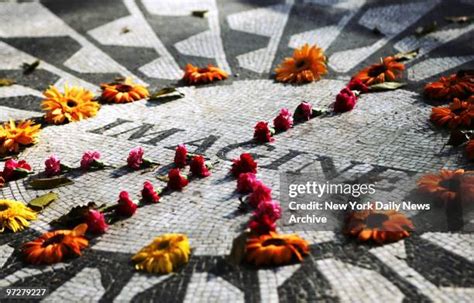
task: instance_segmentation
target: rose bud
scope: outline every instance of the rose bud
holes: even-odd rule
[[[186,166],[187,162],[187,150],[184,144],[181,144],[177,146],[174,160],[174,164],[179,168],[183,168]]]
[[[190,163],[190,170],[193,175],[197,177],[203,178],[204,177],[210,176],[211,174],[206,164],[206,162],[203,156],[199,155],[193,157]]]
[[[136,211],[137,207],[137,204],[132,201],[129,196],[128,192],[124,191],[122,191],[119,196],[118,205],[116,209],[117,213],[120,215],[128,217],[132,216]]]
[[[152,184],[148,181],[146,181],[142,190],[142,195],[143,201],[150,203],[157,203],[160,199],[159,193],[156,191],[155,190]]]
[[[298,122],[307,121],[311,119],[313,113],[312,104],[308,102],[301,102],[297,107],[294,113],[294,120]]]
[[[346,112],[352,110],[355,106],[357,99],[356,95],[347,87],[340,91],[340,92],[336,97],[336,101],[334,105],[334,111],[337,112]]]

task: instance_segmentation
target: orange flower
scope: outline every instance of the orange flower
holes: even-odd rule
[[[432,82],[425,85],[424,89],[424,93],[428,98],[433,99],[440,99],[449,101],[455,98],[465,99],[474,94],[474,73],[465,71],[461,71],[456,74],[453,74],[445,77],[441,77],[437,82]]]
[[[430,116],[431,121],[439,126],[447,125],[450,128],[455,128],[459,126],[464,126],[468,127],[471,125],[471,121],[474,116],[474,103],[470,100],[466,101],[462,101],[457,98],[454,98],[453,102],[446,107],[436,107],[432,108],[431,118]]]
[[[187,64],[185,69],[185,73],[183,77],[183,80],[190,85],[195,84],[202,84],[227,79],[229,75],[221,69],[210,64],[205,68],[201,68],[194,66],[191,64]]]
[[[8,153],[14,152],[18,152],[21,146],[26,146],[37,143],[41,125],[35,125],[33,121],[29,120],[20,122],[17,124],[12,120],[0,126],[0,155],[4,155]]]
[[[130,78],[126,78],[126,79],[109,83],[104,83],[100,85],[103,91],[101,97],[102,100],[108,102],[122,103],[126,103],[136,101],[148,97],[149,95],[147,88],[141,85],[133,83]]]
[[[315,45],[311,46],[306,44],[303,46],[295,50],[292,57],[285,58],[275,70],[276,76],[276,80],[280,82],[303,83],[311,82],[320,80],[322,75],[327,74],[326,59],[322,49]]]
[[[394,242],[409,236],[414,227],[412,221],[402,214],[394,210],[387,211],[365,210],[351,213],[347,218],[344,232],[350,236],[357,237],[359,241],[365,241],[372,240],[379,244]]]
[[[382,83],[388,81],[394,81],[402,76],[402,72],[405,68],[404,64],[397,61],[395,57],[390,56],[385,58],[381,59],[381,63],[372,65],[363,69],[357,73],[354,77],[360,80],[365,84],[369,86],[373,84]]]
[[[88,241],[84,236],[87,229],[87,224],[80,224],[72,230],[58,230],[44,233],[44,234],[34,240],[23,245],[23,252],[28,263],[35,264],[51,264],[61,262],[65,257],[76,256],[81,256],[81,250],[88,246]]]
[[[291,263],[293,261],[301,262],[303,260],[303,256],[309,254],[309,245],[305,240],[296,235],[280,235],[274,232],[269,232],[271,233],[258,236],[252,236],[247,240],[246,249],[246,262],[253,263],[258,266],[263,265],[282,265]]]
[[[469,160],[474,160],[474,139],[472,139],[467,143],[466,148],[466,154]]]
[[[418,182],[417,181],[419,191],[430,195],[434,198],[445,203],[452,202],[456,200],[467,201],[474,199],[474,175],[469,171],[464,171],[463,169],[453,170],[448,170],[442,169],[439,174],[428,174],[420,178]]]

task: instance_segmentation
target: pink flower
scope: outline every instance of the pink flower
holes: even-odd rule
[[[60,161],[58,157],[54,155],[51,155],[45,162],[45,172],[48,177],[50,177],[58,175],[61,173],[61,165]]]
[[[187,162],[187,150],[184,144],[181,144],[177,146],[175,154],[174,163],[178,168],[183,168],[186,166]]]
[[[271,219],[268,215],[265,214],[259,217],[253,217],[249,223],[248,226],[254,233],[261,234],[266,234],[270,232],[271,231],[275,231],[276,227],[276,225],[275,221]]]
[[[144,187],[142,191],[142,197],[145,202],[152,203],[157,203],[160,199],[159,193],[155,191],[155,190],[152,184],[148,181],[147,180],[144,184]]]
[[[136,147],[131,150],[127,159],[127,164],[129,168],[136,170],[140,169],[143,163],[143,159],[144,151],[142,147]]]
[[[342,89],[338,95],[336,97],[336,101],[334,105],[334,111],[337,112],[346,112],[351,110],[355,107],[357,99],[355,95],[350,89],[346,87],[346,88]]]
[[[267,201],[271,201],[272,199],[272,195],[271,197],[272,190],[268,187],[261,181],[257,180],[254,184],[252,193],[250,195],[248,199],[249,203],[252,207],[257,208],[259,204]]]
[[[261,121],[256,124],[254,132],[254,139],[258,142],[262,143],[269,142],[273,142],[275,138],[272,138],[274,131],[269,127],[267,122]]]
[[[200,155],[198,155],[193,157],[190,163],[190,170],[193,175],[201,178],[210,176],[211,174],[206,164],[204,157]]]
[[[95,151],[89,151],[85,152],[82,158],[80,165],[82,170],[88,170],[92,167],[100,167],[103,165],[102,164],[99,160],[101,156],[99,152]]]
[[[368,86],[358,78],[352,78],[347,87],[351,90],[354,91],[354,90],[364,93],[368,92],[369,90]]]
[[[238,178],[237,183],[237,191],[243,194],[249,193],[252,192],[253,188],[254,185],[257,180],[256,175],[253,173],[241,173]]]
[[[265,215],[267,215],[271,220],[275,221],[281,218],[281,212],[282,212],[280,204],[277,202],[272,200],[270,201],[266,201],[259,203],[257,209],[254,213],[255,217],[261,217]]]
[[[238,177],[241,173],[245,173],[250,172],[256,174],[257,172],[257,164],[250,153],[242,153],[238,159],[234,159],[232,164],[231,173],[236,177]]]
[[[281,109],[279,114],[273,121],[274,126],[276,130],[283,131],[285,131],[289,129],[293,126],[293,118],[291,114],[287,108],[282,108],[284,109]]]
[[[24,160],[17,161],[14,159],[9,159],[5,162],[3,171],[1,174],[5,181],[6,182],[13,180],[14,180],[25,177],[32,171],[31,166]]]
[[[311,119],[313,113],[312,104],[307,102],[303,102],[299,104],[294,113],[294,117],[295,121],[299,121],[299,122],[303,121],[307,121]]]
[[[88,227],[88,231],[89,231],[96,234],[101,234],[105,233],[109,226],[108,225],[105,221],[104,215],[99,211],[95,210],[89,210],[88,214],[86,215],[85,222],[87,223]]]
[[[169,180],[168,181],[167,187],[171,189],[172,190],[182,190],[189,182],[186,176],[181,175],[180,171],[178,168],[174,168],[169,171],[168,176]]]
[[[116,210],[118,214],[123,216],[130,217],[136,212],[137,206],[130,198],[128,192],[124,191],[122,191],[119,196],[118,205],[116,209]]]

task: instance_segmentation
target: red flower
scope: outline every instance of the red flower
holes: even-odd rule
[[[269,201],[273,200],[271,195],[272,191],[270,188],[263,184],[263,182],[258,180],[254,184],[253,190],[249,197],[249,203],[252,207],[256,208],[260,205],[258,204]]]
[[[204,157],[200,155],[198,155],[193,157],[190,163],[190,170],[193,175],[201,178],[210,176],[211,174],[206,164]]]
[[[273,142],[274,140],[272,137],[273,133],[273,129],[269,127],[267,122],[261,121],[256,124],[254,134],[254,139],[258,142],[262,143],[269,142]]]
[[[105,221],[104,215],[99,211],[95,210],[89,210],[89,211],[85,219],[86,222],[88,226],[88,230],[93,233],[97,234],[101,234],[105,233],[109,226],[108,225]]]
[[[17,161],[13,159],[8,159],[5,163],[4,165],[4,169],[2,173],[2,176],[6,182],[24,177],[31,172],[31,166],[24,160]]]
[[[167,186],[172,190],[182,190],[189,182],[186,176],[182,176],[179,169],[175,168],[170,170],[168,174],[168,178],[169,178]]]
[[[120,215],[128,217],[132,216],[136,211],[137,207],[137,203],[136,205],[130,198],[128,192],[124,191],[122,191],[119,196],[118,205],[116,209],[117,213]]]
[[[356,95],[347,87],[340,91],[340,92],[336,97],[336,101],[334,105],[334,111],[337,112],[346,112],[351,110],[355,107],[357,99]]]
[[[282,210],[280,205],[278,202],[270,200],[271,201],[264,201],[258,204],[257,210],[254,212],[254,216],[257,217],[261,217],[265,215],[267,215],[271,220],[275,221],[281,218],[281,214]]]
[[[368,92],[369,90],[368,86],[358,78],[352,78],[347,87],[351,90],[353,91],[354,90],[364,93]]]
[[[246,173],[250,172],[256,174],[257,172],[257,164],[254,160],[251,154],[247,153],[242,153],[244,154],[241,154],[239,159],[234,159],[232,164],[231,173],[236,177],[237,177],[242,173]]]
[[[275,231],[276,227],[276,224],[274,220],[269,216],[265,214],[259,217],[253,217],[249,223],[248,226],[252,231],[258,234],[266,234],[270,232],[271,231]]]
[[[99,168],[103,167],[103,165],[99,160],[101,156],[99,152],[95,151],[88,151],[83,154],[83,155],[82,159],[80,163],[81,169],[82,169],[86,171],[90,169],[91,167],[94,168]]]
[[[312,104],[307,102],[303,102],[299,104],[294,113],[294,117],[293,115],[295,121],[307,121],[311,119],[313,113]]]
[[[186,158],[187,160],[187,150],[184,144],[181,144],[177,146],[174,160],[174,164],[179,168],[183,168],[185,167],[187,163]]]
[[[282,108],[284,109],[281,109],[279,114],[273,121],[274,126],[276,130],[283,131],[285,131],[289,129],[293,126],[293,118],[291,114],[287,108]]]
[[[237,185],[237,191],[244,194],[252,192],[254,184],[257,180],[256,175],[253,173],[241,173],[238,178]]]
[[[142,192],[141,191],[142,195],[143,201],[150,203],[157,203],[160,199],[159,193],[155,191],[155,190],[152,184],[148,181],[147,180],[144,184],[144,186]]]
[[[127,163],[128,167],[133,169],[136,170],[140,169],[143,163],[143,159],[144,151],[142,147],[136,147],[131,150],[127,159]]]
[[[45,162],[45,174],[49,177],[55,176],[60,174],[61,172],[61,165],[60,161],[58,157],[54,155],[51,155]]]

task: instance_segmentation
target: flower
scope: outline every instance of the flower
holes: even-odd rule
[[[187,150],[185,145],[183,144],[181,144],[177,146],[174,159],[174,164],[179,168],[183,168],[186,166],[187,162]]]
[[[105,233],[109,226],[108,225],[105,220],[103,213],[99,211],[91,209],[87,214],[85,218],[85,221],[88,227],[88,230],[93,233],[97,234],[101,234]]]
[[[474,160],[474,139],[470,139],[466,146],[466,154],[468,159],[470,160]]]
[[[167,187],[171,189],[172,190],[182,190],[189,182],[186,176],[181,175],[180,171],[178,168],[174,168],[169,171],[168,176],[169,180],[168,181]]]
[[[258,142],[264,143],[267,142],[272,142],[275,140],[272,137],[274,130],[269,127],[267,122],[261,121],[256,124],[254,134],[254,139]]]
[[[107,102],[122,103],[126,103],[136,101],[148,97],[149,93],[146,87],[132,82],[131,78],[125,78],[125,79],[109,83],[105,83],[101,84],[102,91],[101,100]]]
[[[8,159],[5,163],[4,165],[4,169],[2,173],[2,176],[6,182],[22,178],[29,174],[32,170],[30,165],[24,160],[16,161],[18,160],[13,159]]]
[[[474,199],[474,175],[469,171],[464,171],[463,169],[451,170],[442,169],[438,174],[426,174],[417,181],[419,191],[430,195],[434,198],[442,202],[447,203],[455,201],[469,201]]]
[[[190,163],[190,170],[193,175],[201,178],[210,176],[211,174],[209,170],[205,160],[203,156],[199,155],[193,157]]]
[[[7,228],[12,231],[15,232],[23,230],[26,227],[30,225],[28,221],[35,220],[37,217],[35,212],[21,202],[12,200],[0,200],[0,232],[4,232],[5,228]]]
[[[127,159],[127,163],[128,167],[133,169],[136,170],[140,169],[140,168],[143,163],[143,159],[144,151],[142,147],[136,147],[131,150]]]
[[[101,156],[99,152],[95,151],[88,151],[83,154],[83,156],[80,165],[82,170],[88,170],[91,168],[99,168],[103,167],[103,165],[99,160]]]
[[[142,195],[143,201],[150,203],[157,203],[160,199],[159,192],[155,191],[155,190],[152,184],[148,181],[147,180],[144,184],[144,186],[142,192],[141,191]]]
[[[268,187],[261,181],[257,180],[254,184],[252,192],[249,196],[248,200],[250,205],[255,208],[257,208],[259,204],[267,201],[271,201],[272,199],[272,195],[271,197],[272,190]]]
[[[350,89],[346,87],[346,88],[342,89],[338,95],[336,97],[336,101],[334,105],[334,111],[337,112],[346,112],[352,110],[355,106],[357,101],[357,97],[356,96]]]
[[[286,57],[283,61],[275,70],[276,76],[276,80],[280,82],[300,83],[311,82],[320,80],[321,76],[327,73],[326,61],[326,57],[323,52],[323,50],[316,45],[310,46],[307,44],[295,50],[292,57]]]
[[[454,98],[453,102],[447,107],[436,107],[432,108],[432,112],[430,117],[431,121],[439,126],[447,125],[451,129],[455,128],[459,126],[464,126],[469,127],[474,116],[474,98],[472,102],[468,101],[461,101],[457,98]]]
[[[369,89],[367,85],[359,79],[357,78],[352,78],[348,85],[347,86],[350,90],[355,91],[353,90],[358,91],[361,93],[365,93],[369,91]]]
[[[413,222],[403,214],[393,210],[385,211],[365,210],[351,213],[347,218],[344,232],[351,236],[357,237],[359,241],[367,241],[371,239],[379,244],[394,242],[409,236],[414,227]]]
[[[242,173],[248,173],[248,172],[256,174],[257,172],[257,164],[254,160],[251,154],[247,153],[242,153],[238,159],[234,159],[232,164],[231,173],[236,177],[237,177]]]
[[[100,108],[99,104],[93,101],[94,96],[92,92],[81,87],[74,86],[70,88],[67,84],[64,89],[64,93],[61,93],[55,86],[51,86],[42,94],[46,97],[42,102],[42,109],[47,112],[45,118],[48,123],[59,124],[65,122],[74,122],[95,116]]]
[[[9,121],[0,126],[0,155],[5,155],[9,153],[15,153],[19,152],[21,146],[26,146],[36,144],[38,140],[41,125],[35,125],[33,121],[29,120],[20,122],[17,124],[12,120]]]
[[[254,232],[258,234],[263,234],[267,233],[271,231],[275,231],[276,227],[276,222],[281,216],[281,207],[279,203],[269,200],[271,201],[263,201],[259,203],[257,209],[254,213],[253,217],[249,223],[249,228]]]
[[[58,230],[44,233],[44,234],[32,241],[25,243],[22,248],[25,258],[28,263],[36,265],[41,264],[52,264],[60,262],[66,257],[79,256],[81,255],[81,250],[88,246],[88,241],[84,236],[87,229],[87,224],[80,224],[72,230]]]
[[[60,161],[58,157],[54,155],[51,155],[45,162],[45,172],[48,177],[50,177],[58,175],[61,173],[61,165]]]
[[[189,241],[186,235],[182,234],[165,234],[156,238],[148,245],[144,247],[131,258],[135,265],[136,270],[149,272],[150,273],[159,273],[166,274],[175,271],[189,261],[190,249]]]
[[[127,217],[131,217],[136,211],[137,207],[137,204],[132,201],[129,196],[128,192],[124,191],[122,191],[119,195],[118,205],[117,206],[116,211],[119,215]]]
[[[279,114],[273,121],[274,126],[276,130],[283,131],[285,131],[289,129],[293,126],[293,118],[291,114],[287,108],[282,108],[284,109],[281,109]]]
[[[461,71],[456,74],[452,74],[448,76],[442,76],[438,81],[429,83],[424,86],[424,91],[425,96],[431,99],[451,100],[455,98],[465,99],[474,94],[474,73]]]
[[[258,205],[258,206],[254,214],[255,217],[260,217],[266,215],[272,220],[275,221],[281,218],[282,209],[279,203],[275,201],[271,200],[267,201],[264,201]]]
[[[299,122],[302,121],[307,121],[311,119],[313,113],[312,104],[308,102],[303,102],[299,104],[295,110],[294,115],[294,120]]]
[[[204,68],[200,68],[191,64],[187,64],[185,68],[185,73],[183,77],[183,81],[190,85],[195,84],[203,84],[223,80],[228,78],[228,74],[220,68],[216,67],[211,64]]]
[[[250,172],[251,173],[242,173],[238,176],[237,185],[237,191],[243,194],[249,193],[253,191],[254,184],[257,180],[256,176],[255,174]]]
[[[388,81],[394,81],[401,77],[402,71],[406,69],[403,63],[397,62],[396,58],[390,56],[385,58],[381,59],[381,63],[372,65],[363,69],[354,76],[353,78],[361,80],[365,85],[369,86],[373,84],[382,83]]]
[[[309,254],[309,245],[305,240],[296,235],[281,235],[274,232],[270,232],[267,234],[252,236],[247,240],[245,258],[248,263],[252,263],[257,266],[268,265],[282,265],[289,264],[294,261],[300,262],[303,260],[303,256]]]
[[[275,221],[270,218],[268,214],[264,214],[258,217],[252,217],[252,218],[249,222],[248,227],[256,234],[266,234],[272,231],[276,231],[276,225]]]

